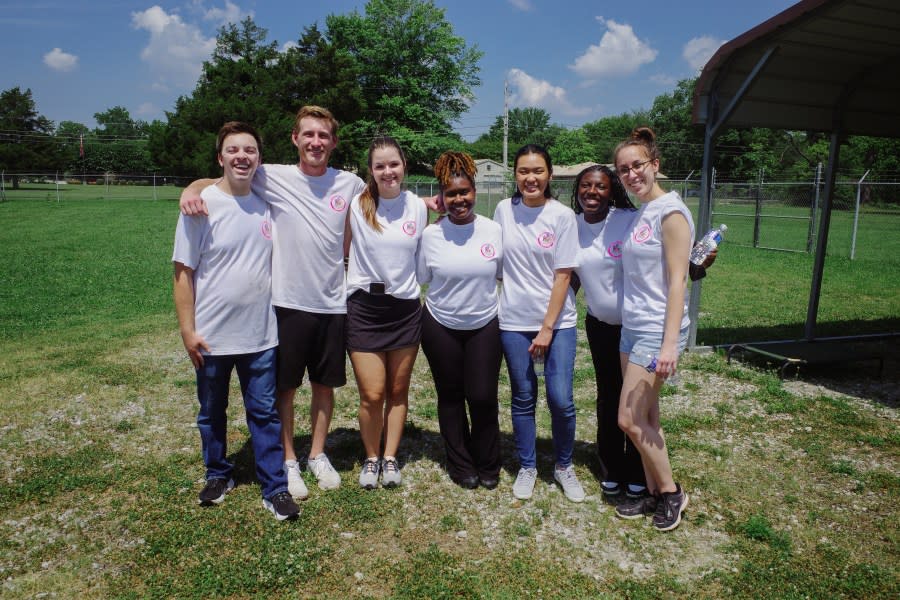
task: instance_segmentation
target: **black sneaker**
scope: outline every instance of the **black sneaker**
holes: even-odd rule
[[[625,488],[625,492],[628,498],[638,498],[643,496],[647,494],[646,486],[637,484],[628,484]]]
[[[653,495],[646,494],[637,498],[627,498],[616,506],[616,515],[621,518],[626,519],[636,519],[644,516],[653,514],[657,509],[659,498]]]
[[[660,531],[669,531],[675,529],[680,524],[683,511],[688,505],[689,499],[687,493],[683,491],[679,484],[676,483],[676,491],[662,494],[654,515],[653,522],[654,527]]]
[[[206,484],[199,494],[198,503],[202,506],[210,506],[217,505],[223,502],[226,494],[234,488],[234,483],[233,479],[227,479],[215,478],[207,480]]]
[[[288,492],[280,492],[274,496],[269,500],[263,500],[263,506],[271,512],[277,520],[281,521],[289,519],[296,519],[300,513],[300,509]]]
[[[609,497],[614,497],[620,495],[622,488],[618,482],[612,481],[601,481],[601,490],[604,496]]]

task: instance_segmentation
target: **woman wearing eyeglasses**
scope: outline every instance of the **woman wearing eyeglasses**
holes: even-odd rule
[[[660,422],[659,392],[664,380],[676,373],[679,355],[686,345],[689,321],[687,310],[687,278],[690,250],[694,233],[692,215],[677,193],[663,191],[656,178],[660,167],[660,156],[652,129],[641,127],[634,130],[630,138],[617,146],[614,156],[616,170],[625,186],[642,204],[622,248],[622,260],[624,273],[623,318],[620,348],[623,382],[618,414],[619,424],[640,452],[649,494],[619,504],[616,509],[618,517],[631,519],[653,514],[653,526],[660,531],[672,530],[680,524],[683,511],[688,504],[688,496],[674,479]]]

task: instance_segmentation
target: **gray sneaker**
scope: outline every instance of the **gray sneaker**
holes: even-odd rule
[[[341,483],[341,478],[339,474],[332,465],[326,454],[320,453],[317,457],[308,459],[307,466],[308,470],[314,474],[318,482],[319,487],[324,490],[337,489]]]
[[[383,487],[394,487],[400,485],[402,481],[402,477],[398,463],[396,459],[392,458],[388,459],[384,459],[381,464],[382,474],[382,483]]]
[[[380,462],[378,458],[368,458],[363,462],[359,477],[359,483],[362,488],[371,490],[377,488],[380,471]]]
[[[532,497],[537,476],[537,472],[536,468],[520,468],[519,472],[513,485],[513,493],[514,497],[520,500],[526,500]]]
[[[554,478],[561,487],[565,495],[570,501],[577,502],[582,502],[585,498],[585,493],[576,475],[572,465],[562,468],[557,465],[554,471]]]

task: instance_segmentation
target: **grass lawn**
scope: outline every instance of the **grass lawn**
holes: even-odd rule
[[[0,202],[0,253],[4,267],[0,298],[0,586],[2,598],[210,598],[214,597],[341,598],[897,598],[900,594],[900,520],[900,379],[893,359],[884,382],[869,368],[814,371],[784,383],[768,372],[726,362],[719,354],[687,353],[679,387],[665,386],[661,413],[676,476],[692,497],[683,525],[671,534],[657,534],[647,521],[620,521],[600,494],[596,462],[593,372],[584,337],[580,336],[575,378],[577,423],[575,468],[589,495],[583,504],[568,503],[552,482],[549,414],[541,405],[538,416],[540,482],[531,502],[514,501],[510,489],[516,473],[506,374],[501,372],[501,423],[504,464],[499,489],[467,491],[452,485],[443,469],[433,386],[424,356],[419,355],[410,394],[410,411],[400,457],[406,484],[397,489],[363,492],[355,483],[362,456],[356,420],[358,395],[348,368],[348,385],[338,391],[328,451],[345,482],[339,490],[323,492],[308,478],[311,494],[297,523],[278,523],[262,507],[236,381],[229,410],[229,443],[239,485],[222,506],[205,510],[195,504],[202,477],[193,371],[181,345],[171,301],[171,249],[178,206],[172,201]],[[811,262],[807,255],[754,250],[735,244],[727,246],[705,284],[700,341],[733,341],[802,331]],[[898,274],[891,262],[828,258],[821,322],[838,333],[898,324]],[[308,385],[299,392],[296,446],[301,455],[309,450]]]

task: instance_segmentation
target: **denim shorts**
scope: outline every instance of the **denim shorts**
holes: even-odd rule
[[[634,330],[622,327],[619,349],[621,353],[629,354],[629,362],[635,363],[645,367],[649,364],[651,357],[658,357],[663,338],[663,332],[650,332]],[[688,337],[688,327],[680,331],[677,345],[679,354],[685,349]]]

